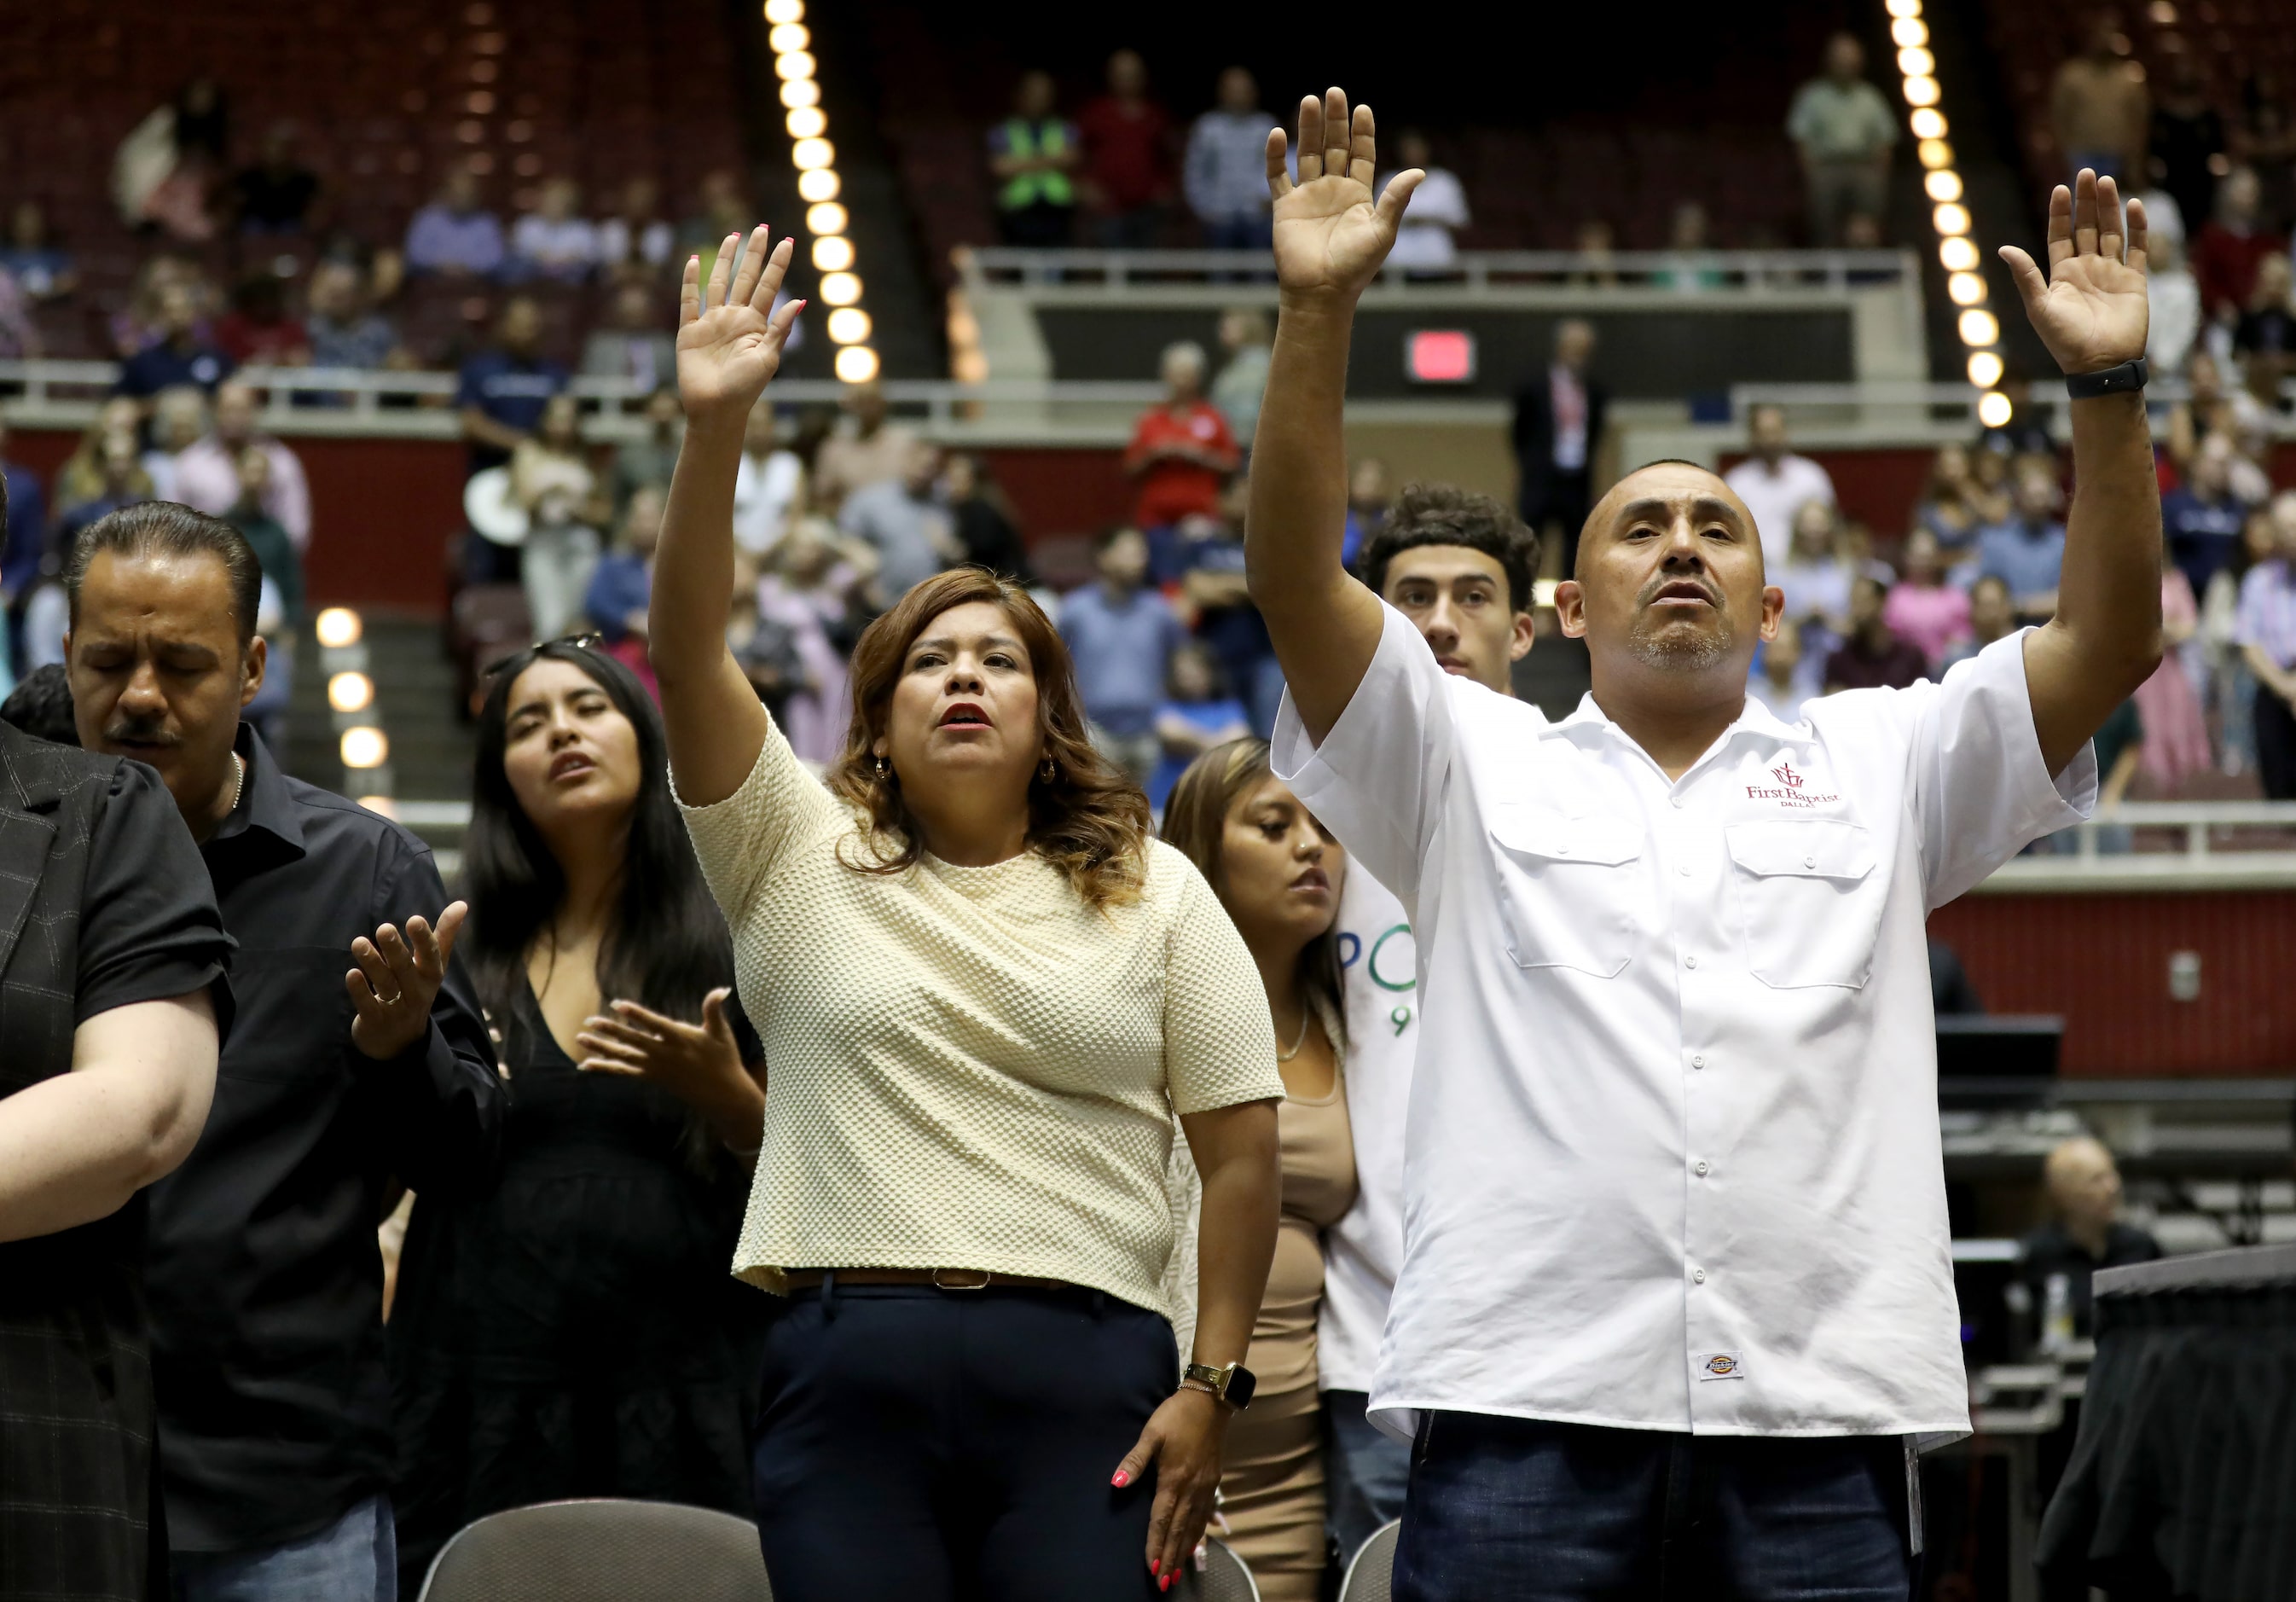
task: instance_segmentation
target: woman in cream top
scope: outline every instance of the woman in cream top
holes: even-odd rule
[[[1230,1542],[1249,1563],[1267,1602],[1316,1602],[1325,1566],[1326,1492],[1316,1336],[1324,1284],[1323,1232],[1343,1218],[1356,1197],[1357,1179],[1342,1072],[1346,1033],[1335,924],[1347,863],[1343,852],[1270,768],[1267,743],[1246,738],[1212,748],[1190,765],[1173,790],[1164,819],[1165,840],[1184,850],[1216,890],[1261,971],[1287,1097],[1279,1108],[1283,1208],[1275,1257],[1246,1361],[1259,1380],[1252,1407],[1234,1424],[1224,1460],[1223,1508]]]
[[[1193,867],[1149,837],[1145,799],[1093,752],[1067,655],[1046,617],[1019,587],[969,568],[922,581],[866,631],[853,657],[854,719],[844,752],[819,782],[800,766],[722,642],[733,575],[732,507],[743,431],[801,302],[769,312],[791,252],[758,229],[728,284],[737,240],[726,240],[705,292],[689,261],[680,318],[679,380],[688,423],[657,559],[650,624],[676,785],[704,872],[732,929],[741,998],[763,1042],[768,1075],[761,1148],[734,1271],[785,1299],[770,1333],[751,1452],[763,1549],[776,1596],[795,1600],[967,1595],[1157,1596],[1209,1516],[1230,1408],[1221,1393],[1245,1352],[1274,1245],[1277,1208],[1275,1042],[1250,955]],[[1177,1115],[1202,1182],[1192,1358],[1207,1377],[1182,1380],[1164,1272],[1178,1245],[1168,1188]]]

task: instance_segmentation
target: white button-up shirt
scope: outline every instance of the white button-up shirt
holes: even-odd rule
[[[1782,456],[1774,470],[1759,456],[1751,456],[1733,466],[1722,478],[1752,514],[1768,569],[1775,573],[1783,570],[1790,558],[1793,516],[1808,501],[1819,500],[1832,506],[1836,499],[1834,486],[1824,467],[1807,457],[1789,454]]]
[[[1968,1428],[1941,1163],[1924,920],[2037,836],[2087,816],[2096,789],[2089,751],[2054,783],[2039,753],[2018,635],[1998,642],[1935,684],[1825,697],[1789,727],[1756,702],[1676,782],[1587,699],[1563,721],[1441,670],[1410,623],[1393,610],[1363,684],[1319,748],[1286,701],[1276,733],[1276,770],[1410,913],[1419,945],[1421,1040],[1406,1130],[1405,1251],[1374,1388],[1374,1419],[1398,1433],[1424,1408],[1709,1434],[1956,1436]]]

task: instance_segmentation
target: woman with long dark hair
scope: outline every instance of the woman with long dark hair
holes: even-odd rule
[[[758,1047],[729,994],[732,950],[669,793],[660,715],[629,669],[586,644],[558,641],[517,653],[494,674],[481,711],[463,892],[472,908],[459,944],[495,1028],[512,1098],[499,1180],[474,1196],[416,1197],[390,1327],[402,1468],[395,1492],[405,1595],[415,1594],[439,1547],[464,1524],[492,1511],[562,1497],[613,1495],[747,1510],[744,1426],[752,1405],[764,1319],[756,1297],[726,1276],[765,1103]]]
[[[920,581],[864,632],[852,659],[853,720],[824,785],[804,771],[723,643],[734,565],[732,513],[744,423],[774,373],[797,302],[770,312],[791,251],[756,230],[728,285],[738,239],[726,239],[706,291],[689,260],[681,308],[678,379],[690,424],[673,482],[652,597],[652,637],[676,785],[703,868],[732,928],[739,983],[774,1066],[759,1159],[734,1270],[776,1294],[751,1456],[766,1566],[783,1602],[951,1597],[1153,1598],[1168,1588],[1210,1515],[1229,1415],[1251,1392],[1243,1358],[1277,1223],[1275,1042],[1251,959],[1200,874],[1151,834],[1145,797],[1095,752],[1065,647],[1027,592],[978,568]],[[1202,1182],[1195,1284],[1170,1285],[1187,1228],[1169,1193],[1176,1113]],[[1171,1322],[1193,1291],[1195,1314],[1185,1373]]]
[[[1254,1405],[1232,1428],[1221,1482],[1229,1543],[1248,1561],[1266,1602],[1315,1602],[1325,1566],[1326,1493],[1316,1335],[1324,1286],[1323,1232],[1345,1216],[1357,1192],[1353,1142],[1341,1072],[1347,1033],[1336,918],[1348,862],[1342,850],[1271,768],[1267,743],[1247,737],[1214,747],[1192,762],[1172,791],[1164,813],[1163,835],[1201,870],[1238,928],[1263,978],[1286,1096],[1277,1113],[1282,1154],[1282,1214],[1275,1256],[1247,1360],[1260,1382]]]

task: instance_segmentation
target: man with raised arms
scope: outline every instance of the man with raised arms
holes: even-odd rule
[[[1993,645],[1935,684],[1827,697],[1789,727],[1745,696],[1750,656],[1781,622],[1752,517],[1715,474],[1675,462],[1631,472],[1593,510],[1556,606],[1562,630],[1588,641],[1593,692],[1562,721],[1440,670],[1408,620],[1343,571],[1343,395],[1354,303],[1386,255],[1417,175],[1401,174],[1374,201],[1374,119],[1336,90],[1300,106],[1298,181],[1285,177],[1283,133],[1268,140],[1281,317],[1256,448],[1247,543],[1250,584],[1292,688],[1275,738],[1279,771],[1409,912],[1418,938],[1423,1041],[1406,1132],[1405,1252],[1374,1384],[1374,1417],[1414,1439],[1395,1595],[1418,1602],[1661,1595],[1907,1598],[1913,1583],[1912,1453],[1968,1429],[1941,1170],[1923,920],[2034,838],[2086,815],[2097,787],[2089,735],[2159,660],[2160,510],[2141,392],[2146,324],[2144,208],[2089,175],[2052,197],[2047,275],[2020,251],[2004,251],[2038,334],[2068,375],[2078,486],[2055,616]]]

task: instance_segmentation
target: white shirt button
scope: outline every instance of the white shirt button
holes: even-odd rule
[[[1685,964],[1688,968],[1695,969],[1699,964],[1695,955],[1685,957]]]
[[[1705,1065],[1706,1058],[1702,1055],[1693,1055],[1692,1064],[1694,1069],[1702,1069]]]
[[[1692,1277],[1694,1283],[1703,1284],[1707,1277],[1703,1269],[1693,1270]]]
[[[1803,861],[1806,868],[1815,868],[1816,860],[1814,855],[1804,856]]]
[[[1692,876],[1693,870],[1690,865],[1685,863],[1678,866],[1678,873],[1683,876]]]
[[[1706,1161],[1701,1160],[1694,1165],[1694,1172],[1701,1178],[1707,1176],[1710,1171],[1710,1165]]]
[[[1682,796],[1677,794],[1670,797],[1670,804],[1677,809],[1681,809],[1685,803]]]

